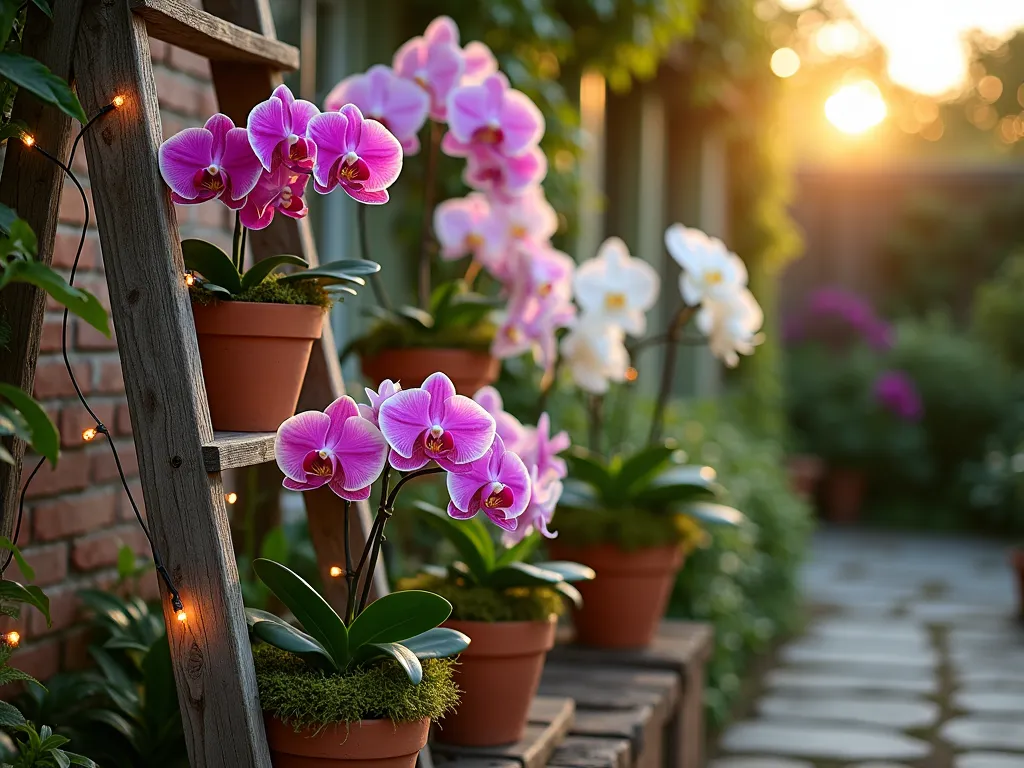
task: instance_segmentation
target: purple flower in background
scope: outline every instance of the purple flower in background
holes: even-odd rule
[[[903,371],[895,370],[889,370],[880,374],[874,382],[873,391],[876,401],[885,409],[905,421],[918,421],[923,414],[923,405],[920,395],[912,378]]]
[[[827,287],[816,290],[808,299],[806,311],[795,317],[787,317],[784,322],[783,335],[787,342],[799,342],[811,340],[822,341],[835,348],[845,348],[858,341],[880,351],[888,350],[892,344],[892,334],[890,325],[878,316],[871,304],[863,298],[842,288]]]

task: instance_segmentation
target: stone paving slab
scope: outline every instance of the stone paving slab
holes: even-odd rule
[[[956,708],[974,713],[1005,713],[1019,715],[1024,729],[1024,691],[1016,692],[971,690],[973,691],[961,691],[955,694],[953,701]]]
[[[899,644],[919,643],[928,647],[930,640],[930,634],[917,622],[891,620],[875,623],[851,620],[844,618],[828,618],[816,623],[809,629],[806,638],[811,639],[824,638],[848,640],[852,642],[863,641],[891,642]]]
[[[941,735],[945,740],[958,747],[972,749],[1024,751],[1024,718],[1002,719],[981,715],[956,718],[945,723],[941,729]],[[1024,766],[1024,755],[1020,755],[1021,765]]]
[[[1005,753],[989,752],[973,752],[960,755],[954,758],[954,768],[1022,768],[1024,764],[1024,756]]]
[[[811,758],[838,760],[871,760],[875,759],[894,760],[918,759],[927,755],[932,748],[926,742],[889,730],[861,727],[841,727],[816,725],[809,727],[807,723],[791,722],[766,719],[742,722],[729,728],[722,741],[723,747],[730,752],[749,752]]]
[[[713,760],[708,768],[815,768],[812,764],[804,761],[775,757],[726,757]]]
[[[892,666],[898,668],[898,674],[914,669],[910,676],[918,676],[918,672],[931,675],[939,662],[937,654],[933,651],[912,650],[908,652],[900,652],[895,649],[890,652],[883,651],[859,650],[850,647],[812,646],[793,644],[784,648],[780,657],[791,664],[826,665],[837,671],[843,667],[852,666],[876,667],[880,669]]]
[[[757,711],[766,716],[785,719],[801,719],[853,723],[868,725],[886,726],[903,730],[928,727],[935,723],[939,714],[938,705],[933,702],[921,700],[898,700],[889,698],[848,695],[825,698],[821,697],[768,695],[759,702]]]
[[[770,672],[764,681],[769,688],[780,688],[833,691],[839,696],[844,691],[882,691],[919,694],[931,694],[937,691],[938,687],[937,681],[932,678],[904,679],[888,678],[872,678],[851,674],[781,669]]]
[[[1024,689],[1024,673],[1005,670],[981,669],[961,669],[956,674],[956,678],[961,688],[973,690],[1011,690]]]

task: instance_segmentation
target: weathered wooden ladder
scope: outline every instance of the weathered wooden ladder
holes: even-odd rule
[[[298,50],[276,40],[268,0],[205,0],[206,13],[180,0],[59,0],[52,27],[26,40],[26,49],[59,74],[73,80],[86,113],[94,114],[121,94],[125,103],[88,132],[85,143],[103,256],[148,517],[153,537],[184,603],[187,619],[179,623],[166,593],[164,609],[190,762],[194,768],[270,767],[220,472],[273,460],[274,434],[217,434],[212,429],[190,306],[175,212],[157,165],[161,123],[149,44],[150,36],[209,58],[220,111],[244,127],[249,111],[281,82],[280,73],[298,68]],[[5,162],[0,198],[30,223],[39,236],[40,259],[51,261],[63,177],[59,170],[20,146],[11,146]],[[342,562],[341,501],[329,492],[305,494],[308,520],[330,601],[343,607],[345,584],[327,574],[330,565]],[[38,291],[15,295],[15,347],[2,377],[31,391],[43,314],[43,298]],[[327,324],[314,349],[299,407],[321,409],[344,391],[331,327]],[[256,260],[277,253],[299,254],[315,265],[317,258],[308,222],[278,216],[270,228],[250,235],[251,250]],[[39,144],[64,161],[69,157],[71,120],[33,101],[19,98],[16,115],[33,127]],[[354,520],[357,543],[367,528],[369,512],[364,504]],[[17,482],[6,484],[4,509],[11,509]],[[383,569],[378,567],[377,592],[386,591]]]

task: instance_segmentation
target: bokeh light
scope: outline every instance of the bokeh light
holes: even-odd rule
[[[791,48],[786,47],[778,49],[774,52],[771,58],[771,68],[773,73],[781,78],[787,78],[792,76],[799,70],[801,63],[800,56]]]
[[[977,90],[980,97],[985,101],[991,104],[998,100],[1002,93],[1003,89],[1003,83],[998,77],[991,75],[986,75],[980,79],[977,85]]]
[[[879,88],[869,79],[843,85],[825,101],[825,113],[828,120],[841,131],[851,135],[864,133],[883,121],[887,113],[887,108]]]

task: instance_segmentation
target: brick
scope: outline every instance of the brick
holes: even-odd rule
[[[158,601],[162,599],[159,576],[153,571],[140,576],[137,584],[132,591],[144,600],[149,601]]]
[[[35,579],[31,582],[38,586],[45,587],[63,581],[68,574],[67,559],[68,546],[64,543],[28,547],[23,550],[24,557],[34,571]],[[21,572],[16,563],[12,563],[7,573],[13,580],[24,582],[28,581]]]
[[[78,571],[89,571],[116,564],[118,551],[123,543],[129,546],[139,555],[148,551],[148,544],[144,534],[137,526],[133,527],[129,526],[81,538],[74,542],[71,555],[72,564]]]
[[[61,438],[62,447],[75,447],[83,444],[83,431],[96,426],[96,422],[80,403],[66,406],[61,409],[59,426]],[[102,423],[109,428],[114,423],[115,415],[115,403],[90,402],[90,406]],[[106,438],[98,435],[93,442],[97,442]]]
[[[119,480],[119,474],[112,454],[109,450],[93,456],[92,475],[93,483],[98,484]],[[138,461],[135,446],[130,442],[119,441],[116,446],[125,476],[129,478],[138,476]]]
[[[46,591],[50,601],[51,626],[47,627],[45,617],[39,612],[33,610],[29,618],[29,625],[33,637],[41,637],[68,628],[74,624],[79,615],[80,603],[73,587],[62,587]]]
[[[49,319],[44,321],[40,339],[40,352],[59,352],[61,349],[62,327],[62,321],[59,319]]]
[[[59,671],[60,663],[60,642],[54,638],[37,643],[33,643],[19,650],[14,659],[14,666],[39,680],[44,681]]]
[[[160,106],[186,115],[202,114],[202,89],[187,78],[164,68],[157,68],[154,73]]]
[[[43,400],[75,397],[75,391],[70,377],[62,360],[40,362],[36,371],[33,391],[36,399]],[[72,362],[72,369],[82,391],[87,394],[92,391],[92,367],[88,361]]]
[[[191,52],[174,46],[169,46],[169,55],[165,61],[170,68],[202,79],[209,80],[211,76],[210,66],[207,59]]]
[[[96,389],[99,392],[107,394],[120,394],[124,393],[124,383],[121,364],[118,359],[100,361],[99,366],[99,381]]]
[[[178,133],[186,127],[186,122],[175,116],[167,113],[161,113],[161,119],[162,135],[165,139]]]
[[[62,643],[62,670],[67,671],[74,671],[83,669],[93,666],[93,660],[88,650],[94,639],[92,629],[88,627],[77,627],[67,632]]]
[[[75,347],[82,350],[113,350],[117,348],[116,336],[111,323],[111,336],[107,337],[95,328],[81,320],[75,319]]]
[[[51,468],[49,463],[45,463],[32,482],[27,494],[30,499],[84,489],[89,485],[90,459],[84,450],[62,452],[56,469]],[[33,467],[38,457],[33,457],[30,464],[26,459],[26,467]],[[26,482],[30,470],[23,473],[22,483]]]
[[[117,408],[115,427],[116,434],[119,436],[128,436],[132,435],[132,427],[130,411],[126,403],[121,403]]]
[[[150,50],[151,56],[154,62],[163,62],[167,60],[168,54],[171,47],[168,43],[151,37],[149,40]]]
[[[37,541],[52,541],[58,539],[67,538],[108,526],[115,521],[119,504],[120,490],[107,490],[79,495],[62,497],[56,500],[37,504],[33,507],[33,535]],[[94,462],[102,456],[107,454],[98,454],[92,458]]]

